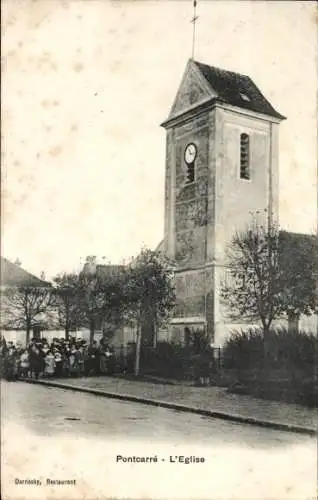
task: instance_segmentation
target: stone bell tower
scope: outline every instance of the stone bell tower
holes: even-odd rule
[[[177,304],[169,329],[169,339],[183,342],[190,329],[201,329],[206,331],[214,345],[221,345],[230,326],[220,302],[219,290],[224,271],[225,250],[235,231],[242,229],[250,223],[252,213],[262,213],[266,223],[271,218],[278,219],[278,124],[285,118],[277,112],[265,98],[249,77],[209,66],[189,59],[176,97],[169,115],[162,125],[166,130],[165,226],[164,233],[164,252],[176,262],[175,281]]]

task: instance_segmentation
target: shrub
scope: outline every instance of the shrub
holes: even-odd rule
[[[207,349],[208,349],[210,345],[210,341],[207,335],[204,334],[201,329],[197,329],[192,332],[191,338],[192,348],[194,352],[198,354],[203,352]]]
[[[169,378],[183,379],[186,378],[190,368],[191,362],[191,350],[187,347],[167,342],[159,342],[156,349],[143,347],[141,351],[141,366],[144,373],[150,373]]]
[[[250,369],[254,364],[257,359],[258,364],[263,358],[263,336],[261,332],[257,330],[249,329],[245,331],[234,331],[226,342],[223,351],[223,364],[224,368],[239,369]]]
[[[312,334],[294,331],[290,332],[284,328],[269,331],[266,339],[267,345],[267,365],[273,367],[293,367],[303,370],[313,370],[315,359],[315,349],[317,349],[317,337]],[[225,344],[223,351],[223,362],[225,368],[247,369],[259,366],[264,361],[264,335],[261,330],[251,329],[244,331],[234,331]]]
[[[287,400],[309,404],[314,399],[317,389],[317,384],[315,375],[316,365],[316,358],[318,351],[318,340],[315,335],[296,331],[289,331],[283,328],[271,330],[266,337],[266,359],[265,355],[265,345],[263,332],[259,330],[235,331],[230,337],[225,344],[223,352],[223,366],[226,373],[236,372],[233,380],[249,388],[246,392],[280,399],[280,395]]]

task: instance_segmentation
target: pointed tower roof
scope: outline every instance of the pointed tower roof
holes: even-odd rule
[[[216,103],[229,105],[271,117],[279,121],[286,118],[276,111],[270,103],[264,96],[252,80],[248,76],[218,68],[190,59],[187,65],[175,100],[167,120],[161,125],[165,127],[169,126],[171,122],[199,106],[205,109],[211,105]]]

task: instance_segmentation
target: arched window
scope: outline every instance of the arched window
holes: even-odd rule
[[[248,134],[244,133],[242,133],[240,137],[240,178],[242,179],[249,180],[250,178],[250,139]]]

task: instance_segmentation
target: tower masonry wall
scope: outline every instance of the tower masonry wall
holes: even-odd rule
[[[222,301],[221,296],[222,283],[226,276],[226,252],[235,233],[246,230],[253,221],[266,227],[269,219],[278,221],[278,186],[276,124],[251,116],[246,116],[226,110],[217,109],[215,119],[216,141],[217,147],[215,163],[215,197],[214,256],[216,265],[214,276],[214,325],[215,341],[216,345],[222,345],[231,331],[247,325],[243,318],[241,324],[233,324],[226,306]],[[240,137],[242,133],[248,134],[250,142],[250,180],[240,179]]]
[[[217,109],[215,119],[216,140],[215,195],[215,258],[218,263],[223,263],[227,246],[236,231],[240,231],[246,229],[254,218],[259,223],[266,225],[270,213],[276,213],[276,206],[272,202],[273,196],[276,197],[278,178],[272,176],[272,154],[273,146],[271,136],[272,127],[270,122],[251,116],[246,116],[223,109]],[[246,180],[240,178],[240,137],[243,133],[248,134],[250,145],[249,149],[250,153],[249,162],[250,178]],[[272,192],[275,187],[275,193]]]
[[[220,295],[226,260],[226,250],[235,232],[246,229],[251,223],[253,219],[260,224],[267,225],[270,216],[273,220],[278,220],[278,125],[255,114],[234,111],[220,105],[167,130],[165,205],[165,253],[176,262],[175,282],[177,301],[173,319],[170,328],[170,338],[176,341],[183,341],[185,327],[204,328],[216,345],[222,345],[233,326]],[[240,137],[242,133],[248,134],[250,147],[249,165],[250,171],[250,179],[240,179]],[[185,149],[190,142],[197,146],[197,157],[195,161],[195,181],[187,184],[187,168],[184,158]]]

